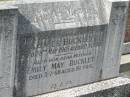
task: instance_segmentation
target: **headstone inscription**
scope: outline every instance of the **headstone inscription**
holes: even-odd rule
[[[93,0],[89,1],[83,0],[72,1],[52,2],[37,3],[27,4],[18,4],[19,10],[18,32],[19,46],[17,54],[18,54],[18,61],[16,69],[16,81],[15,79],[16,87],[16,96],[20,97],[25,96],[30,96],[34,95],[53,91],[63,89],[88,83],[100,80],[102,75],[101,74],[102,70],[103,60],[105,49],[105,45],[107,34],[107,21],[105,17],[105,9],[99,7],[100,4],[98,0],[93,2]]]
[[[119,37],[123,37],[124,26],[127,7],[127,2],[120,1],[120,2],[113,1],[109,1],[105,3],[108,3],[110,9],[106,11],[104,4],[103,0],[73,0],[71,1],[44,2],[36,3],[28,3],[18,4],[19,10],[18,28],[17,57],[16,71],[15,80],[15,92],[14,96],[19,97],[23,97],[35,95],[54,91],[67,88],[81,85],[97,81],[114,77],[118,76],[119,72],[119,61],[121,42],[123,38],[117,38],[119,34]],[[111,17],[106,18],[106,14],[110,14],[111,13]],[[113,12],[108,12],[112,10]]]
[[[0,5],[0,96],[3,97],[12,97],[13,93],[14,80],[15,64],[15,60],[16,44],[16,34],[17,18],[17,8],[13,6]]]
[[[104,6],[104,2],[101,0],[89,0],[91,1],[83,0],[76,0],[68,1],[64,0],[64,2],[56,1],[58,2],[47,2],[22,4],[18,4],[19,10],[18,32],[17,51],[15,77],[15,81],[13,81],[14,77],[15,61],[14,62],[15,57],[16,33],[17,18],[16,13],[16,8],[1,8],[2,10],[0,14],[1,24],[0,28],[1,32],[0,37],[0,60],[1,62],[0,67],[2,67],[0,74],[0,94],[3,97],[12,97],[12,92],[14,88],[14,97],[22,97],[31,96],[71,87],[85,84],[113,77],[118,76],[120,49],[121,45],[120,43],[123,39],[123,33],[124,29],[126,12],[127,8],[127,2],[122,1],[118,2],[116,0],[109,2],[107,2],[110,9],[108,11]],[[108,16],[106,19],[106,14],[111,14],[110,21]],[[113,11],[109,13],[111,9]]]

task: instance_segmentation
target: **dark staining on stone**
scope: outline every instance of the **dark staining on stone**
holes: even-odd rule
[[[99,79],[102,79],[103,71],[101,68],[100,72]]]
[[[26,97],[26,71],[28,59],[27,61],[28,58],[28,55],[30,52],[31,51],[30,48],[33,43],[34,45],[33,41],[31,45],[31,42],[28,42],[34,39],[32,38],[34,37],[30,37],[26,36],[27,37],[23,36],[19,36],[18,34],[17,53],[19,55],[16,55],[20,57],[17,58],[17,62],[16,71],[17,73],[15,81],[18,81],[16,82],[17,84],[14,88],[16,92],[16,94],[14,94],[14,97]]]
[[[17,62],[16,71],[17,73],[15,81],[16,85],[14,87],[14,97],[26,97],[26,82],[32,80],[40,79],[44,77],[50,77],[53,75],[55,76],[59,74],[69,73],[80,70],[81,69],[80,67],[74,68],[68,68],[64,70],[63,68],[65,64],[57,62],[59,63],[54,62],[51,69],[53,69],[56,71],[51,72],[44,70],[48,67],[46,67],[41,70],[40,67],[41,65],[43,68],[43,65],[48,66],[47,61],[46,62],[42,60],[44,56],[46,61],[47,60],[48,60],[49,54],[52,55],[50,54],[60,55],[60,54],[69,52],[68,50],[64,49],[57,53],[57,49],[52,49],[55,48],[60,48],[65,46],[67,47],[71,45],[74,49],[73,50],[73,51],[78,50],[82,50],[81,48],[79,49],[78,48],[82,46],[77,47],[79,46],[76,44],[81,44],[82,45],[85,43],[89,43],[86,47],[85,49],[87,49],[87,47],[94,48],[92,47],[105,46],[101,44],[104,43],[104,40],[102,36],[106,35],[104,34],[107,34],[102,32],[106,32],[106,25],[95,26],[91,27],[83,27],[66,29],[62,30],[42,31],[38,28],[30,23],[30,21],[26,19],[27,18],[19,13],[18,39],[17,47]],[[30,57],[34,57],[33,64],[29,62],[28,61],[29,56]],[[34,66],[37,68],[27,69],[29,64],[32,68]],[[37,56],[41,58],[37,60]],[[87,60],[82,60],[85,62],[87,62]],[[74,47],[73,45],[75,44],[76,46]],[[87,68],[88,67],[89,69],[89,66],[85,67]],[[29,75],[29,78],[26,77]]]

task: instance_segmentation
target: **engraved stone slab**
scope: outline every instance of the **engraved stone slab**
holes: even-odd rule
[[[19,8],[18,31],[17,52],[17,56],[15,83],[15,97],[23,97],[36,95],[40,94],[68,88],[85,84],[118,76],[119,74],[119,67],[120,51],[121,45],[123,41],[123,35],[126,15],[127,12],[128,2],[121,1],[119,2],[112,1],[104,2],[101,0],[73,0],[71,1],[44,2],[28,3],[18,3],[17,5]],[[110,6],[108,11],[105,6]],[[108,15],[108,17],[105,16]]]
[[[0,95],[3,95],[0,97],[12,97],[13,93],[14,79],[15,63],[16,42],[16,33],[17,19],[16,12],[17,8],[12,6],[8,6],[8,9],[7,6],[0,5]]]
[[[103,24],[107,24],[108,22],[105,15],[106,15],[106,10],[101,3],[101,0],[89,0],[91,1],[83,0],[77,0],[63,1],[51,0],[54,2],[45,2],[45,1],[41,3],[37,2],[38,3],[30,3],[18,4],[20,14],[19,19],[19,34],[30,33],[34,32],[43,31],[54,30],[71,28],[82,27],[99,25]]]
[[[107,27],[106,25],[100,26],[87,27],[70,29],[62,30],[57,30],[44,32],[40,32],[36,34],[34,33],[28,33],[20,36],[19,39],[19,44],[23,44],[19,46],[20,50],[19,49],[18,77],[17,75],[19,85],[18,89],[23,95],[22,91],[26,90],[24,93],[29,96],[33,93],[34,95],[36,94],[45,93],[49,91],[53,91],[61,89],[84,84],[100,80],[101,74],[100,76],[101,69],[103,62],[103,58],[105,47],[105,42],[107,31]],[[35,87],[35,91],[33,88],[30,87]]]

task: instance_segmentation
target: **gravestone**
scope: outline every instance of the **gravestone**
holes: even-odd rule
[[[105,49],[106,40],[108,27],[106,18],[105,17],[105,8],[100,7],[101,1],[97,0],[96,1],[90,0],[92,1],[80,0],[64,1],[50,2],[34,3],[30,3],[18,4],[19,10],[18,33],[18,38],[19,40],[17,53],[19,57],[17,57],[18,62],[16,66],[16,76],[15,80],[16,86],[16,96],[19,97],[30,96],[54,91],[81,85],[101,80],[102,78],[102,72],[103,60]]]
[[[123,40],[123,35],[127,12],[128,2],[123,1],[117,2],[117,0],[110,1],[98,0],[65,0],[61,1],[59,0],[55,1],[53,0],[49,1],[41,0],[37,1],[35,0],[27,2],[23,0],[22,3],[18,2],[17,5],[19,9],[18,24],[17,58],[15,80],[15,92],[14,96],[18,97],[22,97],[31,96],[63,89],[86,84],[102,80],[119,76],[120,58],[121,53],[120,53]],[[106,8],[107,5],[109,9]]]
[[[0,27],[1,32],[0,35],[0,68],[1,66],[0,75],[0,94],[3,97],[26,97],[46,93],[63,89],[69,88],[86,84],[115,77],[119,76],[120,59],[121,53],[121,49],[123,41],[125,26],[128,4],[128,0],[91,0],[48,0],[50,1],[42,0],[20,0],[14,5],[18,7],[18,14],[16,7],[7,7],[3,8],[1,5],[0,18],[0,22],[1,20]],[[17,22],[17,14],[18,16],[18,25]],[[17,34],[15,33],[17,28]]]
[[[0,96],[3,97],[12,97],[13,93],[14,80],[15,64],[15,60],[16,44],[16,34],[17,18],[17,8],[13,6],[9,6],[3,5],[0,4]]]

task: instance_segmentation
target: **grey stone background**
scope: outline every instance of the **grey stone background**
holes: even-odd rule
[[[50,7],[52,7],[50,10],[54,9],[55,10],[59,10],[59,8],[54,7],[51,6],[56,4],[60,7],[63,7],[59,4],[72,5],[74,5],[71,7],[75,7],[74,4],[76,4],[76,7],[83,10],[78,11],[82,13],[77,13],[75,18],[74,16],[74,19],[80,24],[70,26],[75,28],[80,27],[93,26],[97,25],[103,27],[100,25],[105,24],[109,25],[108,26],[108,33],[103,33],[107,34],[106,43],[104,47],[103,48],[105,47],[105,51],[100,52],[101,56],[104,54],[104,61],[103,58],[99,57],[100,61],[97,61],[97,63],[102,63],[101,59],[102,61],[103,59],[103,64],[101,64],[102,68],[99,67],[101,70],[98,71],[98,75],[100,72],[100,75],[98,81],[100,80],[116,77],[119,75],[120,62],[119,62],[121,54],[121,49],[123,41],[124,36],[123,35],[126,18],[127,14],[128,0],[125,2],[122,0],[119,2],[116,0],[109,2],[109,3],[105,1],[107,6],[109,6],[109,10],[106,9],[105,6],[101,6],[99,5],[104,5],[102,1],[96,0],[91,0],[91,2],[81,0],[82,5],[83,9],[79,7],[79,1],[70,2],[50,3],[45,2],[47,3],[42,4],[38,2],[28,3],[25,2],[21,3],[20,2],[16,4],[19,8],[18,21],[18,26],[17,23],[17,16],[13,15],[16,20],[14,24],[14,28],[11,35],[15,34],[17,26],[18,28],[18,37],[17,46],[22,45],[20,47],[24,47],[25,45],[24,46],[25,41],[23,39],[23,42],[19,42],[19,36],[28,33],[33,33],[35,36],[39,32],[51,30],[67,29],[71,27],[67,26],[64,26],[64,21],[60,19],[64,17],[66,20],[66,17],[70,16],[71,14],[65,17],[64,16],[68,14],[65,14],[61,10],[62,16],[57,16],[56,18],[60,18],[59,21],[57,23],[61,25],[63,25],[61,28],[54,26],[55,22],[53,21],[52,23],[52,20],[58,21],[54,19],[54,17],[51,17],[50,12],[46,11],[47,8],[48,10],[48,4],[50,9]],[[21,63],[22,64],[16,63],[16,70],[15,81],[13,81],[14,75],[14,68],[15,68],[14,64],[15,52],[14,50],[16,45],[15,40],[16,37],[10,37],[8,41],[9,45],[6,45],[8,49],[1,49],[6,52],[7,50],[10,54],[3,54],[2,58],[8,59],[7,63],[7,65],[3,65],[7,67],[4,71],[12,75],[7,77],[6,77],[6,73],[1,72],[0,74],[4,77],[2,78],[11,78],[9,82],[6,83],[6,85],[10,84],[10,87],[8,87],[7,91],[1,89],[0,94],[2,94],[2,96],[11,97],[12,95],[12,91],[14,88],[14,95],[17,97],[22,97],[36,95],[40,94],[45,93],[44,91],[50,92],[50,89],[49,91],[45,89],[42,85],[44,84],[39,84],[39,82],[35,81],[31,84],[27,84],[26,76],[24,70],[26,67],[25,63],[27,63],[27,58],[22,56],[20,59]],[[123,78],[124,80],[120,83],[119,81],[119,86],[117,86],[113,87],[113,84],[110,84],[111,87],[104,89],[101,88],[100,92],[95,91],[96,95],[93,93],[88,93],[87,95],[83,94],[81,94],[81,96],[85,96],[89,95],[90,97],[103,94],[104,97],[106,93],[108,97],[113,95],[113,97],[122,96],[123,95],[127,97],[129,94],[129,83],[128,79]],[[83,77],[76,85],[86,83],[86,79],[89,82],[97,81],[97,79],[92,80],[86,78],[86,72]],[[28,46],[27,46],[21,50],[20,54],[27,56],[26,50],[28,49]],[[89,18],[85,16],[86,17],[81,17],[83,16],[83,12],[86,14],[84,9],[88,9],[89,15],[88,13]],[[54,90],[57,90],[67,88],[67,86],[63,87],[59,87]],[[19,59],[19,52],[19,48],[17,50],[17,59]],[[2,10],[9,10],[5,7],[2,7]],[[5,37],[6,38],[8,37],[9,33],[4,33],[6,34]],[[76,76],[72,78],[69,78],[74,80],[78,77]],[[8,32],[6,28],[3,28],[6,30],[2,33],[3,35],[4,32]],[[13,47],[10,48],[8,47],[11,43]],[[31,89],[25,86],[30,85]],[[127,84],[123,83],[127,80],[128,82]],[[52,80],[57,82],[58,85],[59,81],[55,80]],[[84,4],[88,5],[88,7],[84,6]],[[50,83],[51,85],[52,81],[50,78]],[[43,4],[46,7],[46,8],[43,8]],[[41,21],[45,18],[46,21]],[[111,15],[110,14],[110,10],[112,10]],[[11,38],[13,38],[13,42],[12,43]],[[96,77],[92,75],[93,79],[94,78]],[[75,86],[75,85],[71,85],[70,87]],[[97,69],[95,69],[95,72],[97,72]],[[102,85],[106,83],[103,83],[99,85]],[[83,89],[87,90],[87,87]],[[108,17],[105,16],[107,13]],[[20,43],[24,44],[23,45],[19,44]],[[9,58],[8,58],[9,56],[13,56]],[[3,64],[5,61],[3,59]],[[41,20],[38,18],[41,17]],[[118,80],[122,80],[120,79],[115,79]],[[33,84],[36,83],[36,86]],[[97,84],[95,87],[100,84]],[[44,12],[41,10],[45,10]],[[16,60],[16,62],[18,61],[20,60]],[[87,72],[87,74],[89,73],[91,72]],[[111,81],[114,82],[115,80]],[[110,95],[108,94],[109,91]],[[77,90],[76,93],[78,92]]]

